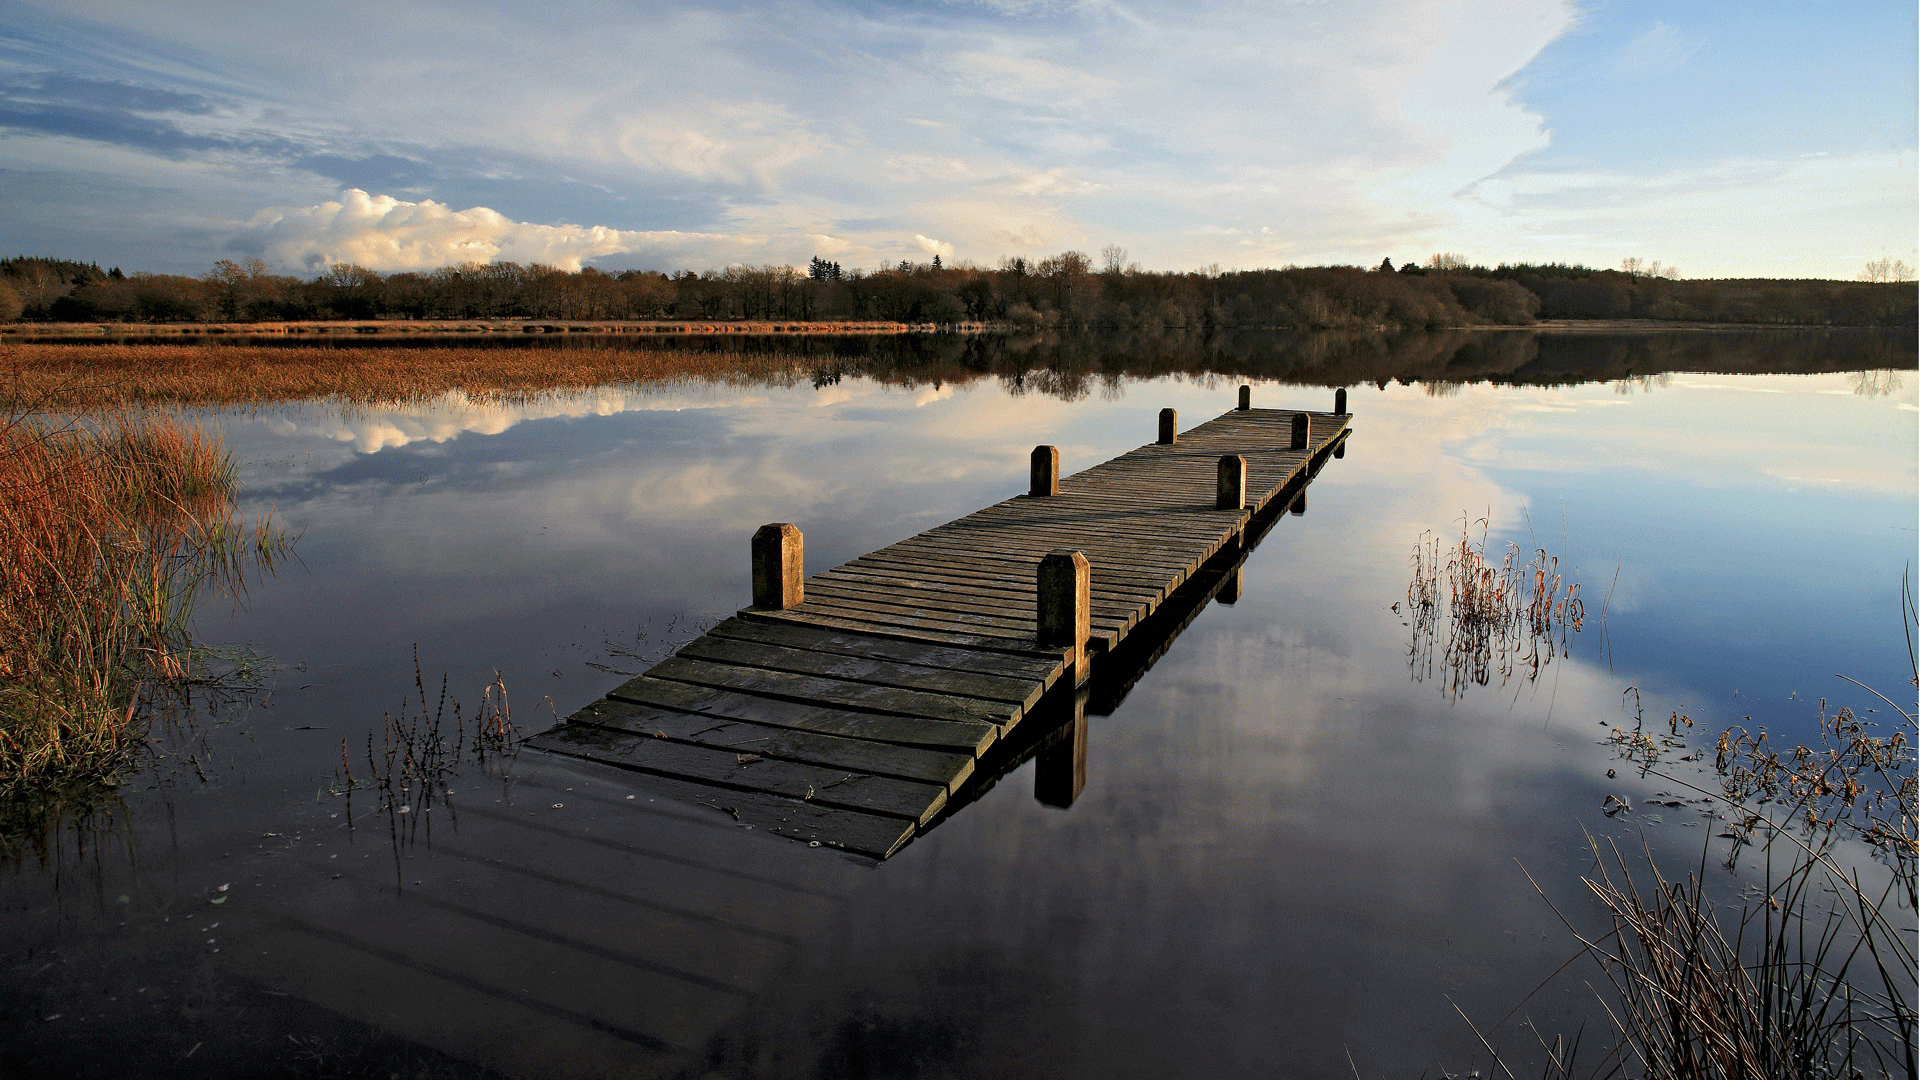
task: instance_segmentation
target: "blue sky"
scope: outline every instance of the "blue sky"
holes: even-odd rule
[[[1916,15],[1913,3],[1786,4],[1359,0],[1337,3],[891,2],[497,4],[0,1],[0,247],[142,269],[199,273],[215,259],[249,253],[301,274],[344,260],[392,271],[483,258],[665,269],[803,262],[817,254],[857,267],[939,255],[979,262],[1117,245],[1149,270],[1399,261],[1447,250],[1481,262],[1661,260],[1690,276],[1856,277],[1871,258],[1916,260]]]

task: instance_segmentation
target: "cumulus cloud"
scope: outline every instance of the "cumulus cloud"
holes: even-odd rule
[[[514,221],[485,206],[460,211],[430,200],[408,201],[349,188],[334,199],[306,207],[278,207],[261,210],[248,224],[242,241],[258,248],[265,257],[286,266],[315,270],[337,263],[350,263],[385,272],[429,269],[469,262],[507,261],[548,264],[577,271],[586,259],[640,251],[668,253],[677,248],[725,238],[711,234],[622,230],[602,226],[548,225]]]
[[[944,242],[919,234],[915,234],[914,239],[915,245],[924,253],[947,259],[953,258],[955,249],[953,244]]]

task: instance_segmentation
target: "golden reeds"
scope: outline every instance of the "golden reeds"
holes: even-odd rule
[[[0,370],[10,372],[20,392],[29,395],[58,395],[63,408],[76,411],[135,407],[240,405],[329,398],[365,404],[412,402],[457,390],[478,398],[511,400],[529,394],[679,378],[711,379],[798,377],[807,371],[801,358],[759,353],[648,348],[279,347],[236,345],[0,344]]]
[[[272,560],[288,542],[263,521],[243,526],[233,506],[234,465],[215,440],[199,429],[164,418],[134,420],[121,415],[88,424],[55,421],[16,407],[0,415],[0,694],[0,794],[44,789],[65,781],[109,778],[144,741],[152,706],[192,678],[194,659],[187,624],[204,587],[239,586],[247,566]]]

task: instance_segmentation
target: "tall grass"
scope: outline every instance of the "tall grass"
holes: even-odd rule
[[[270,567],[291,542],[267,520],[243,523],[234,506],[235,469],[217,441],[197,427],[162,417],[139,419],[122,415],[84,422],[55,420],[21,405],[0,409],[0,677],[0,796],[45,789],[69,782],[111,778],[144,742],[154,710],[193,681],[196,663],[188,626],[198,602],[210,590],[239,590],[252,566]]]

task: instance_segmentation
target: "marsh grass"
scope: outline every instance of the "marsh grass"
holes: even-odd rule
[[[1406,593],[1408,623],[1413,630],[1408,659],[1416,682],[1438,677],[1444,694],[1456,699],[1471,685],[1489,686],[1497,674],[1502,685],[1516,676],[1534,680],[1557,653],[1565,656],[1569,633],[1580,631],[1585,617],[1578,584],[1561,574],[1558,558],[1538,546],[1530,556],[1510,541],[1496,561],[1487,551],[1488,518],[1469,524],[1464,518],[1459,538],[1448,548],[1432,533],[1423,533],[1414,548],[1412,579]],[[1481,528],[1477,541],[1471,532],[1472,524]]]
[[[457,391],[482,401],[516,402],[541,393],[674,379],[767,381],[808,377],[810,360],[767,353],[652,348],[586,349],[431,347],[294,348],[244,345],[27,344],[0,345],[0,370],[9,370],[24,394],[58,394],[64,408],[75,410],[156,406],[222,406],[328,399],[364,405],[413,403]]]
[[[187,693],[211,677],[190,635],[191,618],[204,597],[219,590],[240,597],[250,570],[269,570],[290,551],[292,540],[267,518],[245,522],[234,508],[235,470],[216,438],[194,426],[165,417],[135,418],[122,413],[83,422],[52,419],[17,395],[0,412],[0,643],[0,796],[15,796],[69,784],[109,783],[145,742],[152,719],[180,705]]]

